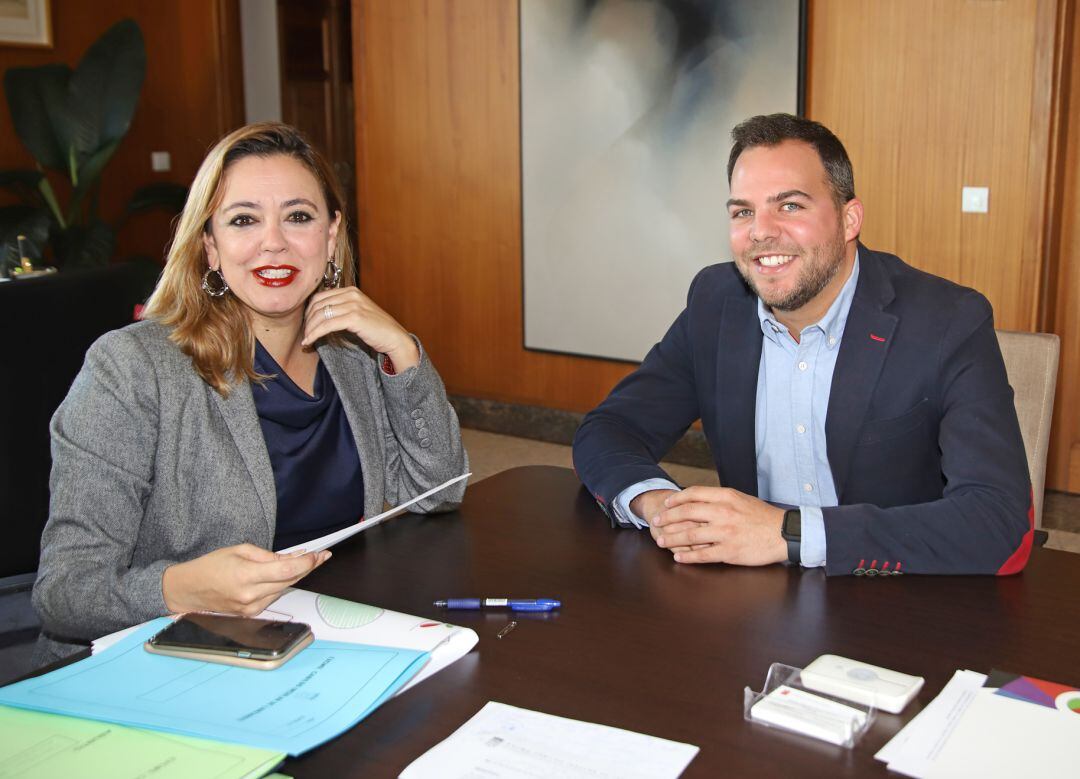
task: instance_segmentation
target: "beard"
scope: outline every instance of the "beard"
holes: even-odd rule
[[[803,265],[793,287],[785,293],[760,288],[754,281],[752,269],[754,261],[748,252],[741,263],[735,263],[738,270],[749,287],[773,311],[792,312],[802,308],[822,292],[835,277],[843,264],[846,245],[841,225],[832,240],[814,247],[807,253],[781,248],[755,246],[752,253],[757,256],[763,253],[794,255],[803,259]]]

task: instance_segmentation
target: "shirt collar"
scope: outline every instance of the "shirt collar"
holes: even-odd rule
[[[859,274],[859,264],[858,249],[851,273],[837,297],[824,316],[817,322],[805,329],[818,328],[826,337],[825,344],[827,348],[836,348],[841,340],[854,296]],[[788,328],[777,320],[771,311],[759,297],[757,301],[757,311],[763,335],[778,344],[780,335],[789,333]]]

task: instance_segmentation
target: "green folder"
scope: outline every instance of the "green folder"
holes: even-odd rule
[[[265,776],[283,761],[285,754],[268,750],[40,712],[0,706],[0,779],[69,779],[110,777],[116,779],[152,776],[156,779],[186,779],[197,776],[218,779],[252,779]]]

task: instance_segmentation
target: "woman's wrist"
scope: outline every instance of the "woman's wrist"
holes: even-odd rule
[[[166,568],[162,574],[162,594],[165,605],[169,612],[176,614],[185,613],[192,610],[186,603],[183,594],[184,567],[186,563],[176,563]]]
[[[406,333],[405,337],[400,346],[384,353],[393,365],[393,373],[399,374],[419,364],[420,360],[420,354],[418,346],[412,336]]]

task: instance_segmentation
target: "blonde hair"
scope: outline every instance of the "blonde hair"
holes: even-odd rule
[[[144,318],[154,318],[171,329],[169,337],[192,361],[194,368],[205,381],[224,397],[228,396],[232,384],[242,379],[257,380],[264,378],[254,371],[254,336],[248,309],[230,293],[218,298],[210,297],[202,288],[202,279],[209,267],[203,237],[223,196],[222,182],[229,167],[244,157],[286,155],[301,162],[312,174],[320,186],[330,214],[341,213],[333,256],[341,269],[341,286],[355,285],[355,270],[348,235],[346,209],[341,187],[329,163],[296,128],[280,123],[258,123],[241,127],[222,138],[207,155],[194,178],[169,251],[164,269],[144,311]],[[326,338],[335,342],[342,340],[336,333]]]

